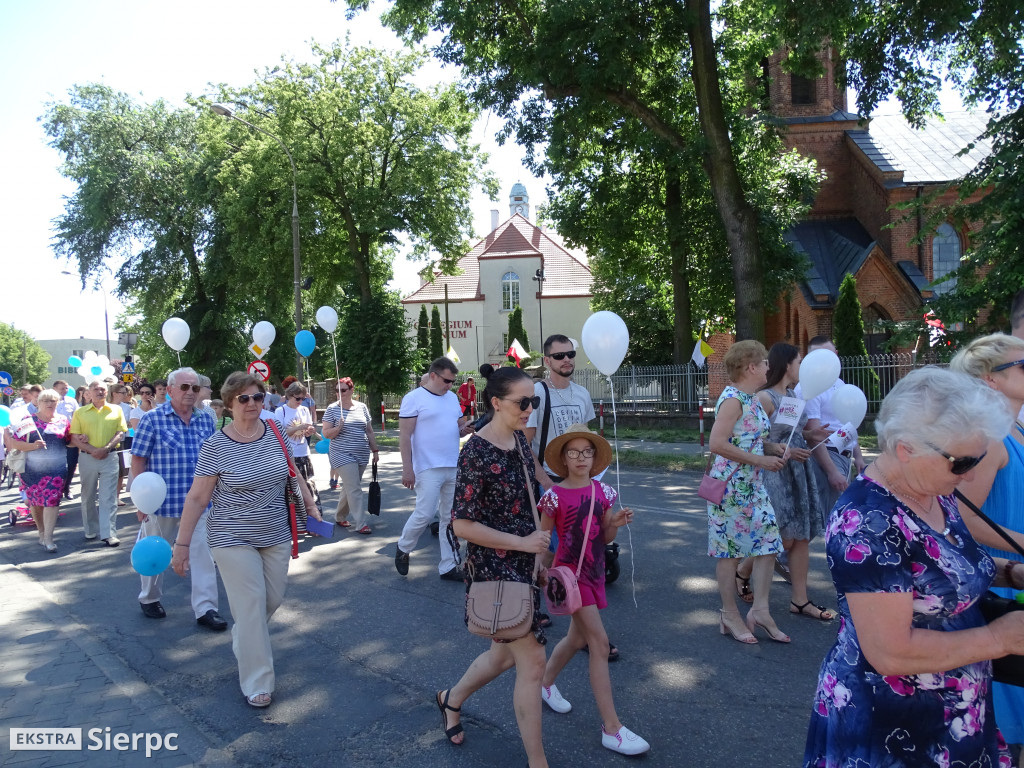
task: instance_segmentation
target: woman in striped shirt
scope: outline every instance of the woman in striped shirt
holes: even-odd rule
[[[236,419],[205,441],[198,458],[193,485],[187,495],[171,564],[180,577],[188,569],[190,540],[199,517],[208,504],[212,503],[207,529],[210,548],[221,575],[235,622],[233,629],[233,647],[238,664],[241,689],[250,705],[261,708],[270,705],[275,681],[268,622],[284,598],[292,536],[285,493],[289,477],[290,449],[283,447],[273,429],[277,422],[266,423],[259,418],[265,395],[264,382],[249,373],[235,372],[228,377],[221,389],[222,398]],[[308,515],[321,519],[306,484],[298,482]]]
[[[354,524],[356,532],[369,535],[373,530],[366,524],[363,503],[362,477],[372,452],[374,465],[378,463],[378,450],[369,410],[364,403],[353,401],[353,383],[351,378],[346,377],[338,380],[337,389],[339,400],[328,407],[323,418],[323,435],[330,440],[329,455],[332,473],[337,472],[342,481],[342,493],[339,499],[335,518],[337,525],[347,528]],[[351,523],[348,519],[350,513],[354,519]]]

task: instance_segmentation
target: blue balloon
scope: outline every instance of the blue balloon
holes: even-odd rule
[[[82,366],[83,362],[81,358],[77,356],[73,355],[68,358],[68,365],[74,368],[78,368]]]
[[[316,451],[321,454],[325,454],[329,452],[329,448],[330,442],[328,439],[320,439],[315,446]]]
[[[90,370],[91,374],[98,376],[102,374],[103,370],[102,366],[92,366]]]
[[[309,357],[315,349],[316,344],[314,334],[308,330],[301,330],[296,334],[294,343],[297,351],[304,357]]]
[[[0,405],[0,427],[5,427],[10,425],[10,416],[11,410],[6,406]]]
[[[148,536],[138,541],[134,546],[131,553],[131,562],[133,567],[141,576],[156,576],[166,570],[172,560],[172,547],[166,540],[159,536]]]

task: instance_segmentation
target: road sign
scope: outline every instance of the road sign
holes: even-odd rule
[[[135,367],[134,362],[130,361],[126,361],[122,363],[121,370],[122,374],[135,374]]]
[[[134,374],[122,374],[122,379],[123,383],[133,383],[134,379]]]
[[[0,390],[4,395],[11,396],[16,392],[11,386],[7,386]]]
[[[251,353],[259,360],[265,355],[268,350],[261,347],[254,342],[248,348]]]
[[[269,364],[261,360],[251,362],[248,366],[248,372],[259,377],[264,381],[268,381],[271,373]]]
[[[0,386],[7,387],[12,386],[13,382],[13,378],[11,374],[4,371],[0,371]]]

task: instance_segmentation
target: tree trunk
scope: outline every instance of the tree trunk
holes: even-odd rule
[[[706,146],[705,167],[730,250],[735,296],[736,339],[756,339],[764,342],[764,284],[756,214],[746,199],[732,152],[728,126],[725,118],[711,21],[710,0],[685,0],[689,16],[688,33],[693,59],[691,74],[695,87],[699,121]]]
[[[665,219],[671,262],[671,270],[670,277],[673,288],[673,364],[682,364],[689,360],[692,353],[693,338],[690,287],[688,269],[688,243],[684,223],[681,181],[673,163],[669,161],[666,165]]]

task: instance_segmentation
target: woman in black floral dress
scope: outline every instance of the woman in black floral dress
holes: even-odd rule
[[[487,382],[493,419],[467,442],[459,458],[453,514],[454,534],[468,542],[468,570],[475,581],[509,580],[531,582],[535,557],[548,549],[551,534],[536,529],[530,493],[534,477],[534,461],[522,431],[535,404],[532,379],[518,368],[498,368]],[[537,693],[546,662],[543,631],[538,627],[536,610],[532,632],[514,641],[492,641],[488,650],[476,658],[455,687],[437,692],[436,703],[442,712],[444,733],[453,745],[461,745],[465,736],[460,721],[461,705],[470,695],[513,666],[517,667],[513,702],[519,729],[531,768],[547,768],[541,729],[541,701]]]

